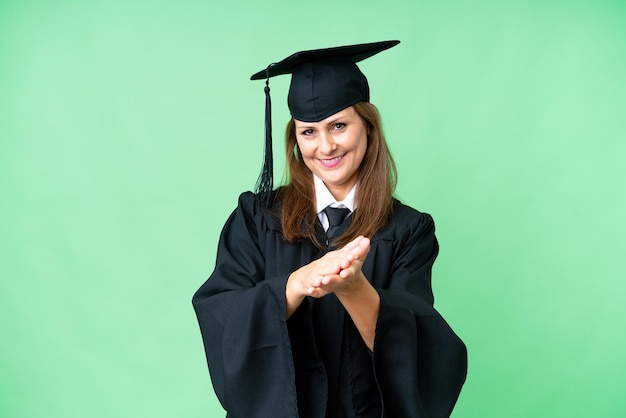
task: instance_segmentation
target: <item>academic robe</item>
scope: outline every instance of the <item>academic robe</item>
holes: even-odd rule
[[[335,416],[327,407],[328,401],[338,402],[335,393],[329,394],[329,380],[340,384],[340,401],[351,403],[350,410],[336,416],[404,418],[437,418],[450,416],[466,376],[467,358],[465,346],[433,306],[431,283],[431,269],[438,252],[432,217],[395,201],[391,222],[371,239],[370,251],[361,269],[381,297],[373,353],[368,350],[345,310],[329,323],[328,336],[315,313],[321,299],[306,298],[290,319],[286,320],[285,283],[292,272],[323,255],[324,251],[315,247],[309,239],[293,245],[284,241],[281,232],[279,203],[270,209],[259,206],[251,192],[240,195],[238,206],[226,222],[220,238],[215,270],[192,298],[199,322],[213,386],[222,405],[230,418],[322,418]],[[331,363],[336,370],[325,370],[329,363],[319,355],[323,352],[335,359]],[[334,297],[331,293],[322,299]]]

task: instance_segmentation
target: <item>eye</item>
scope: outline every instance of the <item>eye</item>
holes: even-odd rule
[[[301,135],[305,136],[309,136],[313,135],[314,131],[313,129],[306,129],[302,131],[301,130]]]
[[[340,123],[335,123],[332,128],[336,131],[344,129],[346,126],[346,124],[344,123],[338,122]]]

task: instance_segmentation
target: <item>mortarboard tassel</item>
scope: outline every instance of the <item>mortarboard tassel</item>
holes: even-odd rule
[[[266,70],[267,77],[266,80],[266,85],[264,89],[266,98],[265,105],[265,140],[264,161],[263,166],[255,187],[255,193],[258,200],[263,207],[270,207],[271,203],[271,196],[273,189],[273,160],[272,137],[271,110],[271,103],[269,83],[269,69],[275,64],[270,64]]]

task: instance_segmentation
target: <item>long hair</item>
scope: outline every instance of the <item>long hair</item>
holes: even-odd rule
[[[356,112],[366,124],[368,135],[367,149],[358,171],[358,184],[355,197],[357,206],[353,214],[351,225],[334,243],[338,246],[343,246],[361,234],[370,238],[388,223],[393,210],[393,195],[397,181],[396,166],[385,141],[379,112],[373,104],[366,102],[359,102],[353,106]],[[286,185],[279,188],[276,197],[282,203],[281,222],[284,239],[288,242],[298,242],[308,237],[318,248],[322,246],[315,234],[315,223],[317,219],[315,193],[313,175],[304,162],[296,140],[295,122],[292,118],[287,124],[285,140],[286,144]]]

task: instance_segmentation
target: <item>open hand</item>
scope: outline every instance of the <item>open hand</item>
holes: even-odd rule
[[[347,291],[355,280],[361,275],[361,267],[369,251],[370,243],[368,238],[360,236],[355,239],[342,248],[328,253],[319,259],[315,260],[292,273],[288,282],[288,289],[301,297],[310,296],[318,298],[335,291]]]

